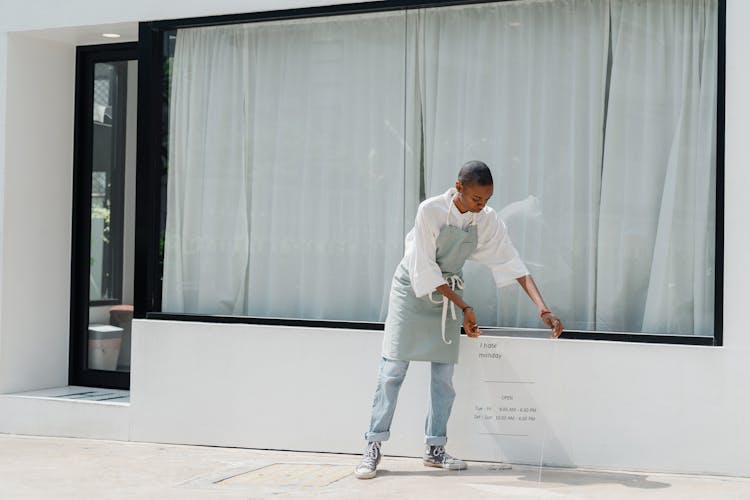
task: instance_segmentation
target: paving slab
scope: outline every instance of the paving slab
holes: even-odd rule
[[[351,474],[360,457],[352,455],[277,451],[26,436],[0,434],[0,499],[219,499],[310,498],[333,499],[510,499],[599,500],[603,499],[750,500],[750,479],[744,478],[577,469],[543,468],[478,462],[470,462],[467,471],[449,471],[424,467],[418,458],[384,457],[376,479],[358,480]]]

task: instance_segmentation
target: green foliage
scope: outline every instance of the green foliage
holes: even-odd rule
[[[91,216],[92,220],[97,219],[101,219],[104,221],[102,238],[105,244],[109,244],[110,224],[110,211],[109,207],[93,207],[92,209]]]

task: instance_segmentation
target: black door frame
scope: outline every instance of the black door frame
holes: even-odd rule
[[[77,46],[76,62],[73,185],[71,276],[69,368],[69,384],[108,388],[129,389],[130,373],[87,369],[88,350],[89,294],[91,219],[91,199],[93,160],[93,84],[95,63],[104,62],[138,60],[138,42]],[[116,303],[120,301],[97,301],[97,304]]]

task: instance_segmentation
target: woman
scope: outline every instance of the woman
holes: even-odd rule
[[[487,165],[479,161],[471,161],[461,167],[455,187],[443,194],[425,200],[418,208],[414,228],[406,235],[404,256],[393,277],[385,328],[382,355],[369,430],[366,434],[367,448],[360,463],[355,470],[356,477],[363,479],[375,477],[381,457],[381,442],[387,440],[398,394],[410,361],[431,361],[430,409],[425,424],[425,442],[427,447],[423,459],[424,465],[455,470],[466,469],[466,463],[449,455],[445,450],[447,425],[455,395],[452,383],[454,367],[458,359],[460,326],[471,339],[481,335],[474,310],[462,298],[462,266],[469,259],[488,265],[499,288],[517,281],[539,309],[541,318],[556,339],[563,332],[563,324],[551,312],[508,237],[504,223],[487,203],[493,193],[492,175]],[[463,315],[462,321],[457,318],[457,308]]]

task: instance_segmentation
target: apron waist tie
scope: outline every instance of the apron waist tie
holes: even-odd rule
[[[443,342],[448,345],[452,344],[453,340],[447,340],[445,331],[446,326],[447,313],[449,302],[453,321],[457,319],[455,308],[455,304],[451,301],[446,296],[442,296],[442,300],[434,300],[432,294],[436,292],[430,292],[429,297],[428,295],[430,301],[435,304],[442,304],[442,324],[441,322],[442,329],[441,333]],[[457,275],[451,275],[446,278],[447,283],[454,292],[457,287],[460,291],[464,289],[464,281]]]

